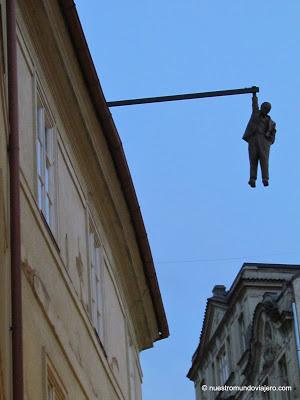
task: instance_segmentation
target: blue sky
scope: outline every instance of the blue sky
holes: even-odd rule
[[[248,186],[248,162],[247,145],[241,138],[251,112],[251,95],[246,95],[172,103],[137,106],[111,109],[123,143],[142,211],[150,242],[172,336],[142,354],[144,400],[178,400],[194,398],[193,385],[185,376],[191,364],[191,357],[198,343],[206,300],[215,284],[224,284],[229,287],[243,262],[300,263],[299,233],[300,229],[300,136],[298,119],[300,111],[300,31],[299,27],[300,5],[299,0],[272,0],[232,1],[216,0],[122,1],[76,0],[77,8],[107,101],[129,98],[177,94],[181,93],[240,88],[256,85],[260,87],[259,101],[270,101],[273,107],[270,115],[277,123],[277,139],[271,149],[270,166],[270,188],[262,187],[259,174],[256,190]]]

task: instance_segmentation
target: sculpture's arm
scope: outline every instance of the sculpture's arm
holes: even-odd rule
[[[254,113],[259,111],[258,101],[258,97],[257,97],[256,93],[253,93],[252,100],[252,110]]]

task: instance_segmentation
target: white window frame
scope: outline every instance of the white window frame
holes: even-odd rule
[[[103,279],[104,257],[104,251],[99,236],[96,231],[95,226],[90,218],[89,227],[89,272],[90,288],[89,292],[90,302],[90,314],[91,320],[101,342],[104,346],[104,302],[103,300],[104,296]]]
[[[67,400],[68,398],[66,389],[57,373],[56,369],[54,367],[50,361],[50,360],[47,355],[46,358],[46,399],[49,400]]]
[[[55,127],[50,115],[39,93],[37,96],[36,113],[36,159],[37,181],[37,200],[38,206],[52,232],[55,233],[56,221],[56,165],[55,161],[56,157],[56,136]]]

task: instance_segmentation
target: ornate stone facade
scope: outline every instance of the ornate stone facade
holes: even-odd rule
[[[300,361],[297,349],[297,335],[299,335],[299,318],[300,304],[299,300],[300,266],[294,265],[244,264],[231,287],[227,292],[224,286],[215,286],[212,297],[208,299],[199,346],[193,356],[192,365],[187,376],[195,383],[196,400],[225,399],[258,399],[291,400],[300,398]],[[244,390],[230,391],[202,391],[202,385],[213,386],[279,386],[291,386],[291,391],[253,392]]]

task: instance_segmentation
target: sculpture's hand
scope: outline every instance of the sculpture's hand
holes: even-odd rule
[[[258,98],[256,94],[257,93],[253,93],[252,100],[252,111],[255,112],[259,111],[258,102]]]

